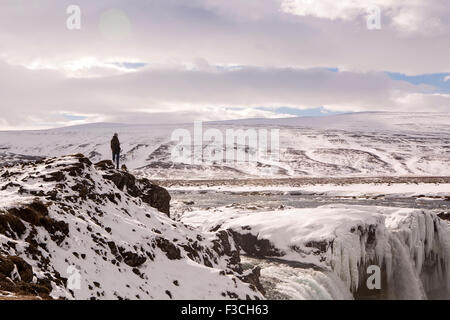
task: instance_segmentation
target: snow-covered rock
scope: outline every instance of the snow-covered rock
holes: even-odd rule
[[[94,299],[255,299],[264,297],[255,287],[258,279],[242,270],[239,253],[227,231],[201,233],[169,218],[165,201],[157,201],[166,194],[148,181],[136,179],[128,173],[109,169],[108,163],[101,163],[96,166],[82,155],[71,155],[1,168],[0,174],[0,294],[36,295],[45,298]],[[161,213],[154,206],[166,212]]]
[[[338,276],[355,298],[362,298],[377,294],[381,298],[407,299],[450,298],[450,225],[433,213],[416,209],[364,206],[329,205],[318,208],[297,209],[263,212],[236,210],[232,208],[221,208],[214,210],[185,212],[181,219],[185,223],[206,230],[229,230],[233,235],[238,246],[250,256],[260,258],[274,257],[289,262],[294,262],[306,269],[313,267],[332,272]],[[370,275],[367,268],[372,265],[379,266],[381,273],[382,290],[369,291],[365,283]]]

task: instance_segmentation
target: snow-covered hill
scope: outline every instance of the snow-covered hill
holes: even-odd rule
[[[5,167],[0,170],[0,296],[6,294],[75,299],[251,299],[263,297],[256,288],[257,283],[250,284],[243,281],[257,280],[256,270],[244,272],[240,263],[240,256],[228,232],[200,232],[168,218],[170,195],[164,189],[122,171],[112,170],[112,163],[103,161],[95,165],[80,154],[47,159],[36,162]]]
[[[279,119],[255,119],[204,123],[204,131],[213,127],[223,132],[228,129],[280,129],[280,156],[278,162],[262,157],[259,161],[249,162],[205,162],[197,164],[172,163],[171,152],[176,143],[169,138],[175,129],[186,129],[192,132],[194,124],[178,125],[141,125],[95,124],[40,131],[0,132],[0,159],[11,164],[15,156],[18,160],[33,156],[60,156],[65,154],[82,152],[94,162],[111,157],[109,142],[114,132],[118,132],[122,145],[122,160],[128,167],[141,175],[153,178],[176,179],[199,179],[260,177],[343,176],[392,176],[405,175],[434,176],[450,176],[450,113],[357,113],[320,117],[310,117]],[[224,148],[212,140],[205,140],[204,150]],[[245,145],[236,143],[235,148],[249,154],[253,154],[258,151]]]

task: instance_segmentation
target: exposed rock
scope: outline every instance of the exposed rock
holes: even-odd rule
[[[103,178],[110,180],[122,191],[126,187],[128,193],[133,196],[139,198],[146,203],[164,213],[170,216],[170,203],[171,197],[167,190],[150,182],[148,179],[137,179],[131,174],[125,171],[119,171],[114,169],[114,164],[109,160],[105,160],[94,164],[97,168],[104,171]]]
[[[450,221],[450,212],[442,212],[437,215],[443,220]]]
[[[239,277],[242,281],[252,284],[254,287],[258,289],[261,293],[265,294],[265,290],[263,286],[260,281],[261,271],[261,267],[257,266],[250,270],[249,270]]]
[[[216,239],[212,241],[214,244],[213,249],[220,255],[225,255],[230,257],[229,262],[231,266],[234,266],[234,270],[240,273],[242,272],[242,268],[240,262],[241,262],[238,244],[234,242],[234,240],[231,231],[221,230],[216,233]]]
[[[138,183],[142,189],[142,200],[147,203],[151,206],[166,214],[170,217],[170,203],[171,197],[168,191],[164,188],[157,185],[153,184],[149,181],[145,179],[139,179]]]
[[[179,248],[169,241],[168,240],[161,237],[156,237],[155,240],[156,245],[164,252],[165,252],[167,256],[170,260],[174,260],[182,258],[181,257],[181,252]]]
[[[124,259],[124,263],[131,267],[137,267],[141,265],[146,262],[147,259],[145,257],[133,252],[127,251],[122,251],[121,254]]]
[[[228,230],[232,235],[234,240],[239,247],[247,254],[252,257],[260,258],[269,257],[280,257],[286,254],[274,246],[269,240],[265,239],[258,239],[258,237],[250,233],[239,233],[233,230]]]
[[[15,216],[26,222],[27,222],[34,226],[41,226],[45,228],[51,236],[54,241],[61,243],[69,233],[69,228],[66,222],[54,220],[48,216],[48,210],[46,206],[38,200],[35,201],[27,205],[15,207],[8,210],[9,215],[6,215],[6,217]],[[16,226],[16,230],[21,231],[22,228],[19,222],[13,220]]]
[[[22,221],[17,217],[11,214],[7,213],[0,213],[0,234],[10,237],[13,239],[16,239],[24,234],[26,228]]]
[[[97,162],[95,165],[96,168],[102,170],[106,170],[115,169],[115,167],[112,161],[110,160],[104,160]]]
[[[31,296],[39,296],[48,299],[51,288],[46,282],[31,283],[33,279],[33,268],[21,258],[17,256],[6,256],[0,255],[0,290],[18,295]]]

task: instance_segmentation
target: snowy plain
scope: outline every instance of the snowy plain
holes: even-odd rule
[[[174,163],[171,157],[173,148],[177,145],[177,141],[171,141],[171,135],[177,129],[185,129],[192,133],[194,124],[162,125],[92,124],[38,131],[18,131],[0,132],[0,158],[6,163],[22,158],[53,156],[59,156],[72,153],[83,153],[94,162],[111,158],[109,142],[114,132],[118,132],[122,146],[121,161],[138,174],[153,179],[220,179],[267,177],[279,178],[294,177],[395,176],[450,176],[450,115],[445,113],[355,113],[320,117],[311,117],[276,119],[255,119],[204,123],[203,129],[213,128],[223,132],[229,129],[260,130],[279,130],[279,158],[276,162],[269,156],[262,156],[253,161],[212,162],[202,161],[196,164]],[[226,146],[205,137],[203,144],[203,151],[223,150]],[[236,142],[234,147],[250,156],[260,152],[244,144]],[[195,154],[192,159],[200,160],[201,155]]]

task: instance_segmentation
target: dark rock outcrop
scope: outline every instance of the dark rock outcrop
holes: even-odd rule
[[[95,164],[95,167],[103,171],[104,171],[103,177],[108,180],[112,181],[120,190],[124,190],[125,187],[128,193],[134,197],[137,197],[157,210],[166,214],[170,217],[170,204],[171,196],[167,190],[150,182],[148,179],[137,179],[131,174],[126,171],[115,170],[112,161],[108,160],[104,160]]]
[[[438,214],[439,218],[441,218],[443,220],[449,221],[450,223],[450,212],[442,212]]]
[[[155,240],[156,246],[160,248],[163,252],[165,252],[167,256],[170,260],[174,260],[182,258],[181,257],[181,252],[179,248],[177,247],[171,242],[161,237],[157,237]]]
[[[0,212],[0,234],[2,234],[13,239],[16,239],[20,237],[25,233],[26,229],[26,228],[21,219],[9,213],[4,212]]]
[[[35,201],[27,205],[20,206],[9,209],[6,218],[14,216],[25,222],[29,223],[34,226],[41,226],[45,228],[48,232],[53,240],[58,243],[61,243],[69,233],[69,228],[67,223],[53,219],[48,216],[48,211],[46,206],[39,200],[35,200]],[[20,233],[22,229],[21,222],[14,220],[9,220],[12,222],[15,229],[14,230]]]
[[[142,190],[142,194],[141,199],[147,203],[151,206],[164,213],[170,217],[170,203],[171,197],[168,191],[164,188],[154,184],[150,183],[150,181],[145,179],[139,179],[138,184]]]
[[[265,294],[265,290],[263,286],[260,281],[261,271],[261,267],[257,266],[250,270],[249,270],[238,277],[244,282],[249,283],[255,287],[257,289],[263,294]]]
[[[38,280],[33,283],[33,268],[21,258],[17,256],[4,256],[0,254],[0,289],[20,296],[38,296],[45,299],[50,299],[49,294],[51,290],[51,286],[47,281]]]
[[[235,242],[238,246],[241,249],[248,255],[252,257],[260,258],[271,257],[282,257],[285,253],[274,246],[269,240],[265,239],[258,239],[258,237],[250,233],[239,233],[233,230],[228,230],[231,234]]]

